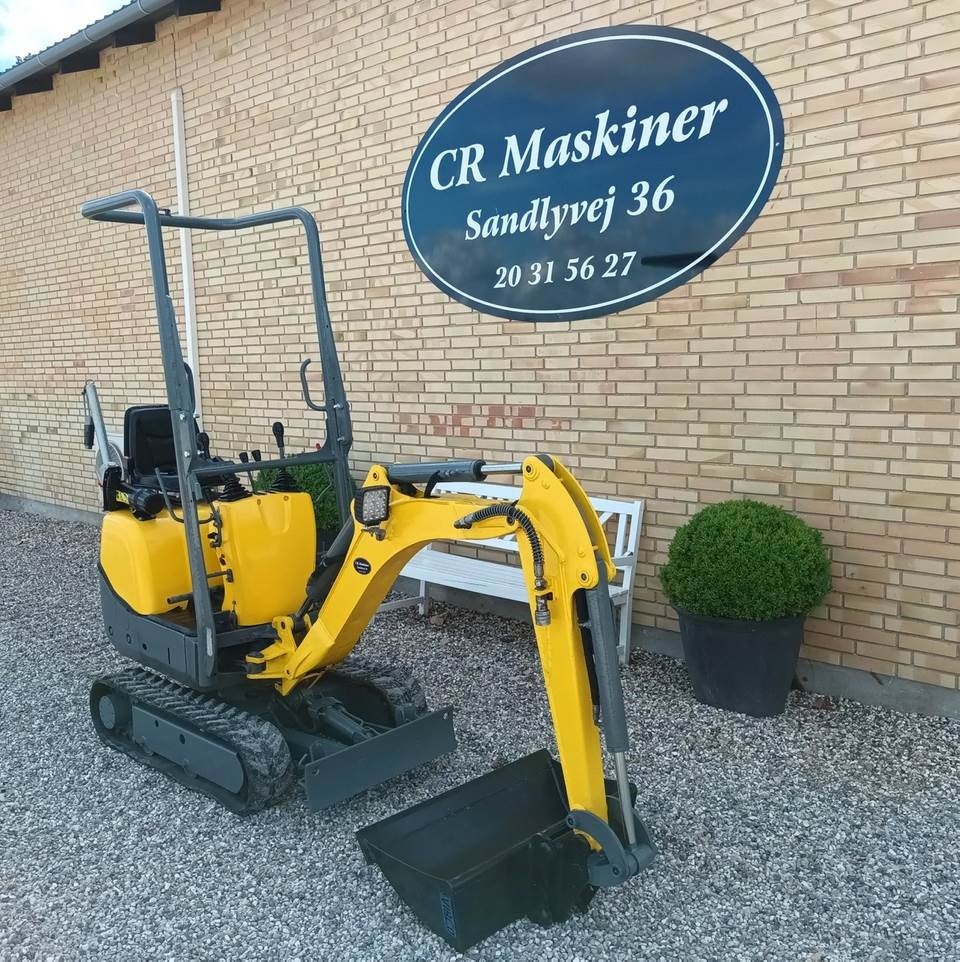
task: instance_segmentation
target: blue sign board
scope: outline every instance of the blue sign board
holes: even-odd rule
[[[777,99],[763,76],[749,61],[726,45],[691,32],[660,27],[632,26],[593,30],[546,43],[501,64],[465,89],[430,126],[413,155],[404,183],[402,219],[408,246],[419,266],[440,290],[485,314],[530,321],[574,320],[614,313],[661,296],[703,271],[740,238],[764,206],[777,179],[783,152],[783,123]]]

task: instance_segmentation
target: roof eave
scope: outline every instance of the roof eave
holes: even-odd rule
[[[10,109],[12,97],[52,89],[52,76],[56,73],[68,73],[88,69],[96,69],[99,65],[99,51],[111,45],[123,46],[153,40],[153,33],[144,29],[172,15],[182,16],[218,11],[221,6],[220,0],[135,0],[68,37],[0,73],[0,110]]]

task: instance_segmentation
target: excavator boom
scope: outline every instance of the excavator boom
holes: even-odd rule
[[[459,949],[474,943],[498,915],[492,901],[508,914],[566,916],[593,889],[625,881],[653,858],[653,849],[634,810],[626,769],[627,733],[608,583],[615,572],[606,537],[583,489],[557,458],[536,455],[521,462],[522,494],[514,503],[466,494],[432,493],[437,480],[475,479],[477,469],[426,465],[372,466],[354,502],[355,524],[348,524],[324,559],[299,613],[274,619],[278,641],[246,658],[254,678],[273,681],[284,696],[345,660],[410,558],[431,542],[469,543],[516,534],[559,757],[559,767],[542,751],[359,833],[367,859],[376,862],[422,920]],[[556,860],[578,869],[557,875],[561,891],[530,901],[527,893],[502,901],[512,879],[542,872],[551,877]],[[614,780],[604,778],[600,726],[616,768]],[[503,828],[505,821],[524,827],[520,838]]]

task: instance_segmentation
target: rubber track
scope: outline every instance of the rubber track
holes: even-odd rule
[[[91,710],[95,727],[102,740],[150,767],[163,771],[190,789],[212,797],[237,814],[251,814],[280,801],[292,787],[294,775],[290,752],[279,730],[267,721],[212,697],[200,694],[142,668],[132,668],[121,672],[96,678],[91,691]],[[139,704],[159,711],[226,745],[238,754],[245,774],[245,783],[239,794],[233,794],[197,775],[186,774],[178,765],[158,755],[148,755],[135,743],[104,728],[99,720],[96,702],[103,693],[102,686],[126,695],[132,704]]]
[[[386,666],[352,654],[348,660],[337,665],[329,674],[341,677],[356,685],[368,686],[379,692],[392,710],[394,728],[412,720],[427,712],[426,698],[419,682],[408,669],[395,666]]]

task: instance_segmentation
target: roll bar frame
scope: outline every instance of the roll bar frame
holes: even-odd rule
[[[209,686],[216,673],[216,646],[215,625],[203,555],[198,506],[203,497],[200,481],[205,477],[300,464],[328,463],[333,466],[334,484],[341,521],[348,518],[353,489],[346,460],[353,440],[351,419],[325,293],[320,239],[315,217],[303,207],[290,207],[232,218],[212,218],[176,215],[158,207],[152,196],[142,189],[135,189],[88,201],[81,206],[81,216],[91,220],[141,225],[145,228],[161,348],[167,398],[173,425],[175,455],[197,627],[200,684]],[[304,375],[309,361],[302,363],[300,377],[305,402],[311,409],[325,412],[327,438],[319,450],[281,460],[262,461],[253,465],[206,461],[197,454],[193,426],[195,403],[184,360],[168,279],[162,231],[168,227],[192,230],[236,231],[297,220],[304,228],[325,395],[323,406],[312,402]]]

